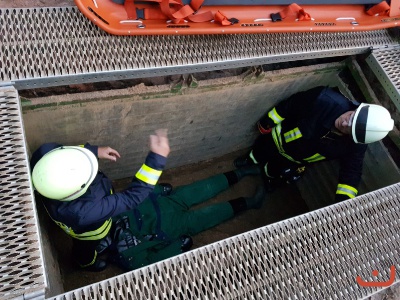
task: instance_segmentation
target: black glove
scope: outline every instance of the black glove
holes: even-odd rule
[[[167,183],[161,183],[158,185],[162,187],[161,195],[163,196],[167,196],[171,194],[173,188],[171,184]]]
[[[192,238],[188,235],[182,235],[180,238],[182,243],[181,244],[181,248],[182,252],[184,252],[189,251],[193,244],[193,242]]]

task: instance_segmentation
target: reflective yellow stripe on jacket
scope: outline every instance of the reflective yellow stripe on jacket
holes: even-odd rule
[[[281,155],[294,162],[299,164],[302,162],[297,161],[287,154],[285,152],[282,145],[281,132],[281,124],[279,124],[275,126],[272,131],[272,135],[276,146]]]
[[[340,194],[348,196],[349,198],[353,198],[357,196],[358,192],[354,187],[348,185],[342,184],[338,184],[336,194]]]
[[[141,168],[139,170],[136,175],[136,177],[144,182],[155,186],[158,180],[161,175],[162,171],[159,171],[149,167],[147,165],[143,164]]]
[[[323,156],[318,153],[317,153],[314,155],[304,159],[306,161],[309,163],[318,161],[323,160],[327,157],[325,157]]]
[[[295,128],[285,133],[284,134],[285,142],[288,143],[297,139],[301,138],[302,136],[302,134],[298,127]]]
[[[99,240],[105,237],[108,233],[111,227],[112,223],[112,219],[111,218],[106,221],[105,221],[101,227],[95,230],[79,234],[75,233],[71,228],[60,222],[54,220],[56,224],[62,228],[67,234],[74,238],[81,240]]]
[[[55,220],[54,220],[48,212],[46,206],[45,208],[46,210],[51,219],[62,229],[69,235],[74,238],[81,240],[99,240],[104,238],[108,233],[111,228],[112,224],[112,220],[111,218],[105,221],[101,227],[95,230],[90,231],[78,234],[73,231],[74,230],[63,223]],[[113,191],[111,189],[110,194],[113,194]]]
[[[275,108],[275,106],[273,109],[268,112],[268,115],[270,119],[272,119],[275,124],[278,124],[282,122],[285,119],[281,117],[277,112]]]

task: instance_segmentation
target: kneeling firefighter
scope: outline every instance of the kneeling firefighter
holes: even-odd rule
[[[117,151],[109,147],[99,147],[87,144],[81,147],[67,146],[54,143],[44,144],[34,152],[31,159],[32,181],[39,198],[41,198],[48,213],[55,223],[63,229],[73,240],[72,254],[79,266],[90,271],[101,271],[106,268],[107,262],[99,258],[96,250],[101,240],[108,236],[112,225],[112,217],[137,207],[149,194],[154,188],[165,166],[167,157],[170,151],[166,130],[157,130],[155,135],[150,135],[150,151],[144,163],[133,179],[128,188],[118,193],[113,193],[113,187],[110,179],[98,169],[98,158],[116,161],[120,156]]]
[[[289,182],[298,179],[304,171],[305,165],[326,160],[340,159],[340,172],[335,197],[336,201],[342,201],[356,196],[358,192],[357,187],[361,179],[363,160],[367,148],[367,144],[381,140],[393,129],[394,122],[386,108],[378,105],[354,102],[348,99],[336,88],[319,86],[312,89],[294,94],[271,109],[257,123],[261,135],[256,139],[250,153],[244,157],[237,158],[234,162],[236,167],[258,164],[264,168],[265,181],[269,183],[278,178],[282,178]]]

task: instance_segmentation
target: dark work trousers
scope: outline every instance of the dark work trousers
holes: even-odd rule
[[[80,240],[73,238],[73,242],[72,253],[73,258],[81,267],[85,267],[93,264],[94,263],[96,258],[96,254],[95,250],[97,245],[99,244],[100,240]]]

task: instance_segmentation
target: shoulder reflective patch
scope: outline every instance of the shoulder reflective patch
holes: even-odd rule
[[[275,124],[278,124],[282,122],[285,119],[281,117],[277,112],[275,108],[275,107],[270,111],[269,111],[268,115],[270,119],[272,119]]]
[[[149,184],[154,185],[156,184],[158,180],[161,175],[162,171],[159,171],[149,167],[147,165],[143,164],[141,168],[139,170],[136,175],[136,179],[137,178],[142,181]]]
[[[294,140],[298,139],[302,137],[302,134],[298,127],[295,128],[285,133],[284,134],[285,142],[288,143]]]

